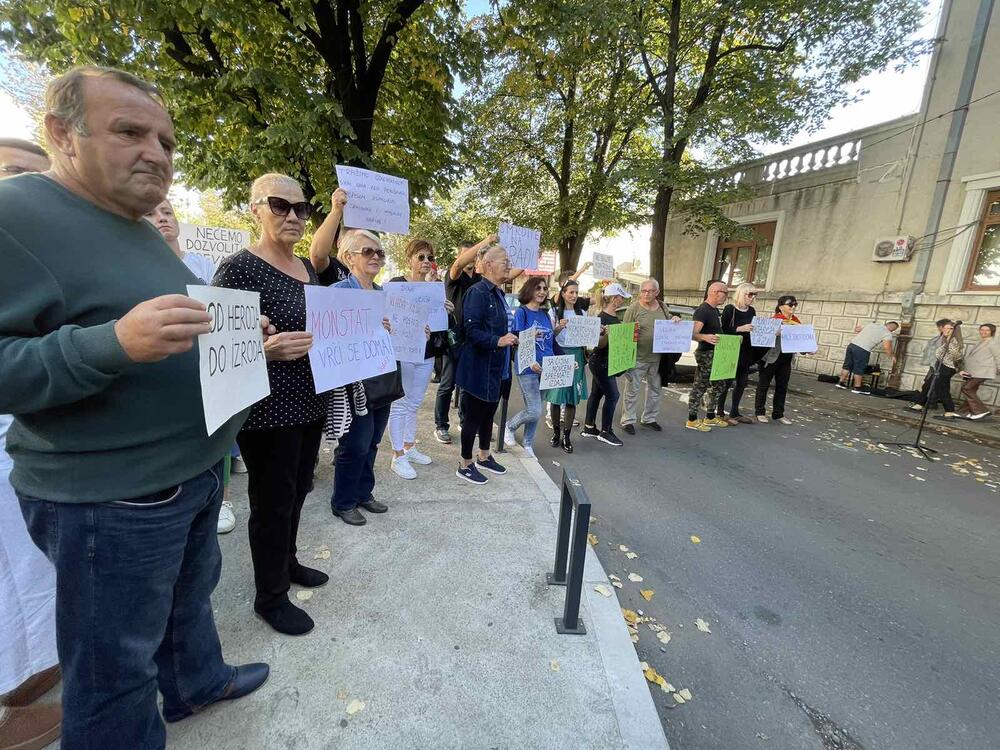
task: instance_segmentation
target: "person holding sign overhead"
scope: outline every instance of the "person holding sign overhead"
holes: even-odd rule
[[[636,366],[625,373],[627,385],[621,423],[626,433],[634,434],[643,379],[647,388],[644,408],[640,422],[643,426],[656,431],[663,430],[657,421],[661,399],[660,354],[652,352],[655,320],[681,320],[675,316],[669,316],[663,304],[657,298],[660,283],[649,277],[640,286],[639,298],[629,306],[621,322],[637,324],[638,337]]]
[[[430,381],[436,356],[447,353],[448,344],[446,332],[432,332],[428,329],[429,338],[426,344],[423,362],[400,362],[405,397],[392,402],[388,426],[393,452],[391,470],[403,479],[416,479],[416,472],[411,464],[430,465],[431,458],[416,448],[417,413],[422,402]],[[429,241],[421,239],[413,239],[406,245],[405,254],[410,267],[410,275],[394,277],[391,282],[424,282],[433,269],[434,259],[434,249]],[[449,313],[453,311],[454,307],[447,299],[444,304]]]
[[[782,352],[781,343],[781,331],[779,330],[774,346],[764,356],[758,376],[758,385],[755,398],[755,411],[757,423],[766,423],[770,420],[765,416],[767,394],[773,379],[775,386],[772,407],[772,419],[786,425],[793,422],[784,416],[785,401],[795,354]],[[778,299],[773,318],[782,320],[782,326],[802,325],[794,313],[799,303],[793,295],[783,295]]]
[[[321,285],[329,286],[349,278],[350,270],[335,254],[337,239],[340,233],[344,208],[348,200],[348,194],[341,188],[337,188],[331,196],[331,209],[313,236],[309,249],[310,259]]]
[[[757,295],[757,290],[752,283],[743,283],[736,287],[733,303],[725,305],[721,317],[724,334],[737,334],[741,336],[740,354],[735,379],[724,381],[719,402],[719,417],[726,420],[731,425],[740,424],[752,424],[753,420],[740,414],[739,406],[749,378],[749,369],[755,360],[750,338],[753,327],[752,321],[757,314],[752,304]],[[732,387],[732,406],[727,415],[725,407],[726,398],[730,387]]]
[[[620,396],[616,378],[608,373],[608,339],[607,326],[618,324],[617,309],[632,296],[618,283],[611,283],[600,294],[599,302],[601,309],[599,316],[602,324],[601,335],[597,346],[590,355],[589,367],[593,376],[593,387],[587,402],[586,415],[580,437],[595,437],[601,442],[618,447],[623,446],[622,442],[613,431],[614,412]],[[604,402],[602,412],[602,425],[599,431],[596,426],[596,417],[602,398]]]
[[[689,413],[685,428],[707,433],[714,427],[724,428],[730,425],[716,415],[716,408],[725,383],[723,380],[712,381],[711,376],[715,345],[719,343],[719,336],[722,332],[722,322],[718,306],[724,303],[728,294],[728,287],[724,282],[717,280],[710,280],[706,288],[705,299],[693,314],[694,326],[694,339],[699,343],[694,355],[697,365],[694,384],[690,392],[688,405]],[[707,392],[708,398],[706,405],[706,419],[699,420],[698,415],[702,400]]]
[[[256,591],[253,610],[276,631],[288,635],[303,635],[315,627],[312,618],[289,599],[290,584],[315,587],[327,583],[328,575],[297,562],[296,540],[302,504],[312,487],[312,476],[327,408],[326,396],[317,395],[307,357],[313,336],[306,332],[305,284],[319,284],[311,263],[294,255],[293,248],[302,237],[312,209],[296,180],[284,174],[268,173],[253,182],[250,198],[251,211],[261,227],[258,243],[224,260],[216,274],[214,286],[259,292],[262,312],[279,332],[264,343],[271,395],[255,404],[237,439],[247,468],[250,511],[248,530]]]
[[[503,247],[495,246],[486,252],[482,260],[483,278],[468,291],[463,304],[463,342],[456,370],[456,384],[462,391],[464,414],[461,433],[461,464],[455,476],[478,486],[489,481],[479,470],[483,469],[497,475],[506,474],[506,469],[490,454],[493,420],[501,395],[501,383],[510,377],[510,349],[518,340],[517,335],[510,332],[511,313],[500,285],[508,276],[510,262]],[[473,463],[473,447],[478,437],[478,459]]]
[[[334,459],[335,468],[333,493],[331,499],[332,512],[348,525],[357,526],[365,525],[368,521],[358,508],[363,508],[373,514],[387,513],[388,506],[374,498],[374,491],[376,480],[374,468],[380,443],[388,424],[392,400],[376,402],[373,382],[367,388],[363,382],[349,385],[354,397],[348,400],[349,413],[341,413],[332,405],[330,421],[334,423],[344,419],[349,425],[344,432],[336,423],[330,426],[332,434],[339,437]],[[349,230],[340,238],[339,253],[351,268],[350,278],[334,284],[335,288],[381,291],[381,287],[373,282],[385,263],[386,254],[379,238],[371,232],[364,230]],[[383,318],[383,325],[390,330],[388,319]]]
[[[584,347],[565,346],[563,333],[569,317],[585,315],[590,306],[590,300],[579,296],[579,282],[572,277],[561,285],[550,314],[556,336],[556,354],[572,354],[576,359],[577,364],[573,385],[563,388],[554,388],[545,392],[545,399],[550,405],[550,415],[553,426],[553,436],[549,443],[554,447],[561,446],[564,452],[572,453],[571,431],[574,423],[577,404],[587,399],[588,393],[585,369]]]
[[[544,277],[532,277],[522,287],[519,293],[520,306],[514,313],[512,332],[517,334],[531,329],[535,330],[534,361],[531,366],[517,373],[525,407],[505,425],[505,443],[513,446],[516,442],[515,434],[518,428],[525,427],[523,444],[526,455],[534,458],[533,443],[538,423],[544,415],[540,387],[541,364],[544,357],[553,356],[553,326],[547,312],[541,309],[547,300],[548,288]]]

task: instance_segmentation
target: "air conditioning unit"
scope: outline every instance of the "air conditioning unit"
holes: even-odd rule
[[[872,260],[876,262],[889,262],[908,261],[915,241],[915,237],[907,235],[879,239],[875,243],[873,250]]]

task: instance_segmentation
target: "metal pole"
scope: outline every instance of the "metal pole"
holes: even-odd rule
[[[557,634],[586,634],[586,629],[579,617],[579,612],[583,585],[584,569],[591,505],[589,501],[584,500],[576,504],[576,511],[572,546],[570,551],[569,568],[569,578],[567,586],[563,617],[555,619]]]
[[[566,585],[567,561],[570,538],[570,528],[572,523],[573,505],[571,494],[567,483],[566,470],[564,469],[558,526],[556,551],[553,571],[547,574],[547,581],[549,585]]]

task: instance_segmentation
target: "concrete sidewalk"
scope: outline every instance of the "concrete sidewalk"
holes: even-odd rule
[[[417,467],[419,479],[407,482],[390,473],[387,440],[379,453],[377,496],[392,508],[360,528],[348,527],[331,515],[328,499],[332,477],[330,445],[323,445],[314,491],[306,501],[299,536],[301,561],[330,573],[332,581],[301,604],[317,622],[316,630],[302,638],[280,637],[252,614],[253,583],[246,535],[247,507],[244,476],[236,476],[231,492],[239,522],[235,532],[220,538],[224,557],[223,579],[215,594],[216,616],[226,657],[231,663],[264,660],[273,668],[269,682],[253,695],[168,727],[168,746],[177,750],[225,750],[353,748],[662,748],[668,746],[615,597],[605,598],[594,592],[594,584],[608,582],[597,556],[588,548],[582,613],[587,635],[556,635],[553,619],[562,614],[564,588],[547,586],[544,577],[554,558],[558,490],[535,460],[522,458],[519,447],[501,458],[509,473],[477,488],[455,477],[458,447],[438,445],[430,436],[431,414],[426,404],[420,419],[421,449],[433,457],[434,465]],[[595,514],[604,498],[593,497]]]

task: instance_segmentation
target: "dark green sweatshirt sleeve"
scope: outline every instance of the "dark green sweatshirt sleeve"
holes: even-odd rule
[[[52,324],[60,319],[64,304],[61,290],[46,268],[4,230],[0,228],[0,248],[4,266],[0,279],[0,371],[0,413],[28,413],[75,402],[101,391],[114,381],[120,372],[131,363],[117,339],[113,321],[90,327]]]

